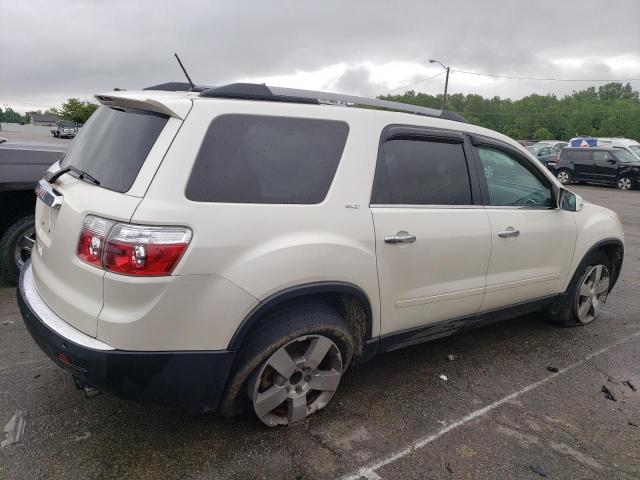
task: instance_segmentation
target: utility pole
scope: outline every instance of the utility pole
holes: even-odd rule
[[[446,66],[446,76],[444,93],[442,110],[446,110],[447,95],[448,89],[448,85],[450,68]]]
[[[446,66],[445,66],[440,62],[437,60],[431,59],[430,58],[429,63],[437,63],[441,66],[446,70],[446,76],[444,92],[442,110],[446,109],[447,96],[448,90],[448,83],[449,79],[450,67]]]

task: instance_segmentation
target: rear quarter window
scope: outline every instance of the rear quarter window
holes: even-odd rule
[[[193,168],[185,193],[188,199],[203,202],[282,204],[316,204],[322,202],[326,196],[335,174],[347,139],[349,128],[346,122],[327,120],[253,115],[230,114],[215,118],[207,130]]]

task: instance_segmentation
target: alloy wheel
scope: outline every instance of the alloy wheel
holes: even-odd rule
[[[24,264],[29,258],[31,254],[33,247],[35,243],[35,227],[31,227],[25,231],[15,244],[13,256],[14,257],[14,261],[19,271]]]
[[[281,347],[270,356],[248,387],[256,415],[268,426],[289,425],[296,423],[326,406],[336,391],[342,375],[342,357],[339,349],[333,341],[321,335],[304,335]]]
[[[579,321],[584,324],[592,322],[599,314],[602,306],[606,300],[608,294],[610,282],[610,277],[609,272],[606,266],[600,264],[590,267],[583,277],[579,292],[577,296],[576,311]]]
[[[570,178],[569,174],[565,171],[562,171],[557,174],[557,178],[560,182],[562,184],[568,184],[570,180]]]
[[[627,177],[622,177],[618,180],[617,185],[617,187],[622,190],[630,190],[632,185],[631,179]]]

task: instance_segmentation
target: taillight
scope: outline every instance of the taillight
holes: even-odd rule
[[[101,266],[102,262],[102,256],[107,235],[115,222],[95,216],[89,215],[85,219],[80,235],[77,247],[77,255],[80,260],[93,265]]]
[[[169,275],[187,249],[192,235],[191,230],[185,227],[167,226],[150,226],[118,223],[89,215],[85,220],[78,244],[78,257],[85,262],[98,266],[108,271],[125,275],[154,276]],[[105,233],[101,236],[91,228],[98,220],[105,222],[108,226]]]

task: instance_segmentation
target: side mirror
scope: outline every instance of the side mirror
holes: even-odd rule
[[[560,209],[567,211],[576,212],[582,211],[584,202],[581,196],[570,191],[565,189],[561,190],[559,205]]]

